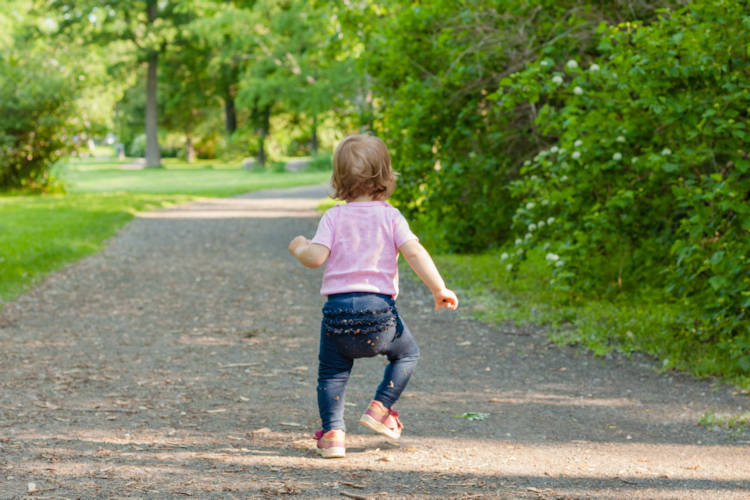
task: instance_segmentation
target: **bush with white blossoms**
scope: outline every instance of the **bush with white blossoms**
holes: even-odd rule
[[[523,200],[513,218],[512,230],[526,239],[521,255],[509,257],[521,262],[532,249],[544,250],[552,268],[554,286],[564,290],[591,291],[601,294],[646,290],[685,308],[685,315],[674,328],[674,341],[699,354],[709,342],[727,366],[750,376],[750,205],[750,132],[745,115],[750,107],[745,60],[750,34],[747,23],[728,23],[723,20],[747,18],[742,6],[731,2],[702,2],[662,17],[646,26],[636,25],[627,30],[616,27],[606,30],[597,46],[602,55],[584,71],[577,71],[580,62],[570,59],[565,65],[570,83],[564,86],[560,74],[552,77],[557,86],[547,85],[549,74],[524,70],[506,79],[502,94],[515,96],[514,109],[523,109],[527,102],[534,103],[537,118],[531,133],[550,151],[520,168],[520,178],[510,185],[515,200]],[[538,204],[533,213],[523,209],[526,203]],[[664,46],[676,56],[665,57]]]

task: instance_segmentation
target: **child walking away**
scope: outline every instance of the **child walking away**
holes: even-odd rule
[[[318,453],[326,458],[345,457],[344,392],[355,359],[383,354],[389,359],[383,378],[369,406],[360,419],[360,424],[388,437],[398,440],[403,427],[393,407],[410,379],[419,356],[419,349],[410,331],[399,316],[395,302],[398,291],[398,275],[397,260],[399,251],[433,294],[436,311],[441,308],[456,309],[459,303],[456,295],[446,287],[430,256],[418,241],[399,211],[386,202],[395,189],[395,176],[385,144],[378,138],[366,135],[353,135],[344,139],[334,152],[332,184],[337,198],[348,203],[333,207],[324,214],[312,241],[298,235],[289,245],[289,251],[305,266],[315,268],[327,263],[320,293],[328,297],[322,311],[317,394],[322,429],[315,434]]]

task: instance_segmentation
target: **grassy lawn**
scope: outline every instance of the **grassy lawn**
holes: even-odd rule
[[[67,194],[51,195],[0,195],[0,302],[9,300],[39,281],[47,273],[101,249],[104,241],[113,235],[138,212],[207,197],[229,196],[255,190],[321,183],[329,179],[331,173],[323,172],[277,173],[265,172],[248,172],[237,166],[205,161],[190,165],[167,159],[164,169],[124,170],[120,167],[132,161],[81,159],[56,168],[53,175],[65,183]]]
[[[295,173],[251,172],[243,169],[239,166],[210,160],[204,160],[189,164],[172,159],[164,159],[164,168],[135,170],[122,169],[122,165],[133,162],[113,160],[94,162],[90,160],[79,161],[55,169],[54,175],[65,183],[67,192],[74,194],[86,193],[91,194],[123,192],[149,194],[185,194],[208,197],[230,196],[254,190],[287,187],[324,182],[330,178],[330,172],[299,172]]]
[[[676,369],[689,372],[699,377],[704,377],[719,373],[727,374],[736,372],[727,367],[728,362],[706,346],[699,346],[685,341],[677,326],[679,315],[684,312],[677,305],[666,303],[658,297],[624,295],[616,297],[573,297],[549,286],[550,271],[541,248],[531,254],[514,276],[506,270],[500,251],[474,255],[435,255],[435,260],[448,285],[458,290],[473,314],[483,321],[496,324],[506,321],[521,323],[530,322],[547,325],[552,342],[582,346],[599,356],[615,350],[622,353],[643,352],[654,356],[665,370]],[[750,377],[729,375],[722,379],[744,391],[750,391]]]

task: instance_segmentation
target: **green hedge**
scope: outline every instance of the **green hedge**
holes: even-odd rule
[[[511,191],[520,202],[514,216],[516,259],[523,258],[526,249],[542,244],[548,252],[552,285],[575,292],[638,290],[648,287],[662,289],[664,300],[681,302],[686,311],[672,335],[674,364],[687,357],[709,369],[750,374],[750,261],[750,166],[747,123],[750,106],[750,14],[742,2],[698,2],[676,12],[662,12],[657,22],[645,27],[637,23],[601,27],[600,57],[592,61],[540,59],[502,82],[502,89],[493,95],[500,115],[524,102],[537,104],[538,112],[534,122],[538,133],[555,145],[525,163]]]

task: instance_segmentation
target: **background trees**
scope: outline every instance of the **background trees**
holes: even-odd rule
[[[502,251],[498,265],[517,271],[526,259],[547,255],[548,284],[575,301],[586,294],[613,298],[647,295],[685,310],[661,341],[673,346],[674,359],[698,352],[707,366],[731,365],[736,370],[750,372],[750,289],[747,134],[750,18],[746,1],[618,0],[613,2],[530,0],[435,0],[430,2],[318,0],[126,0],[13,0],[0,7],[1,93],[0,162],[5,187],[43,183],[50,164],[80,139],[115,129],[131,153],[145,154],[149,166],[159,163],[158,139],[172,146],[161,152],[243,159],[253,156],[259,164],[330,149],[344,133],[371,130],[385,138],[401,176],[394,200],[430,247],[452,252]]]

